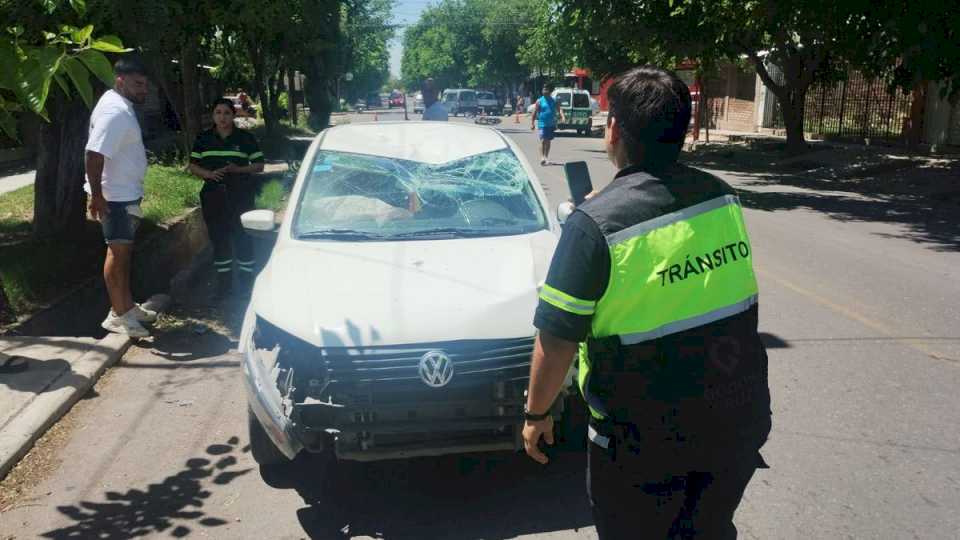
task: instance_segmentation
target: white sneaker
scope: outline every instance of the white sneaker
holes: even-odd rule
[[[156,321],[158,317],[158,312],[145,308],[140,304],[135,303],[133,308],[130,311],[136,320],[141,323],[152,323]],[[114,311],[112,307],[107,318],[116,316]]]
[[[149,337],[149,333],[136,319],[133,308],[126,315],[118,316],[112,311],[108,314],[107,318],[102,322],[101,327],[110,332],[126,335],[139,338]]]
[[[135,304],[131,311],[132,311],[138,322],[145,323],[152,323],[156,321],[158,317],[158,312],[156,311],[145,308],[140,304]]]

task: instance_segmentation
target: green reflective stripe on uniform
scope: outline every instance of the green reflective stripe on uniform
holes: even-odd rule
[[[214,260],[214,265],[219,266],[231,265],[233,263],[233,259],[229,259],[227,260]]]
[[[264,154],[260,150],[249,155],[249,160],[254,160],[260,158],[262,158]]]
[[[245,159],[249,159],[249,155],[243,152],[235,151],[209,150],[211,151],[205,151],[200,154],[200,158],[215,157],[237,157]]]
[[[230,267],[220,267],[216,269],[216,272],[221,273],[227,273],[232,271],[232,268]]]
[[[598,303],[592,322],[591,334],[599,338],[611,336],[635,336],[635,342],[658,338],[696,326],[721,318],[710,319],[711,314],[738,313],[744,302],[750,303],[758,291],[752,267],[751,250],[741,210],[734,196],[725,196],[705,202],[627,229],[631,234],[609,235],[611,271],[607,290]]]
[[[701,326],[747,311],[758,302],[758,295],[753,295],[747,299],[692,318],[672,322],[650,331],[620,335],[621,343],[625,345],[632,345],[655,339]]]
[[[608,244],[617,244],[678,221],[686,220],[727,205],[739,205],[739,198],[733,195],[724,195],[683,209],[648,220],[614,233],[607,237]]]
[[[193,158],[202,159],[203,155],[201,153],[197,152],[191,152],[191,157]]]
[[[584,300],[576,298],[546,284],[544,284],[539,296],[544,301],[562,310],[579,315],[591,315],[595,312],[596,302],[594,301]]]

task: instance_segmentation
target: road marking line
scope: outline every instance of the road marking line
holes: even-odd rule
[[[780,285],[812,300],[842,315],[891,338],[897,338],[898,333],[885,324],[863,315],[853,310],[795,284],[785,279],[763,270],[755,265],[755,272],[759,275],[772,280]],[[905,346],[932,358],[960,365],[960,360],[952,358],[938,351],[931,349],[923,344],[899,341]]]

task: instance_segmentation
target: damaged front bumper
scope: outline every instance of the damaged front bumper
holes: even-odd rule
[[[480,353],[473,343],[465,349],[458,344],[444,344],[455,362],[460,361],[459,372],[449,384],[439,389],[426,385],[417,374],[417,365],[404,365],[405,358],[417,358],[422,350],[435,350],[438,344],[431,344],[422,348],[387,351],[395,356],[386,362],[397,364],[386,378],[375,368],[357,368],[368,362],[383,362],[383,351],[376,351],[375,358],[317,349],[306,357],[300,356],[301,367],[280,358],[279,347],[269,350],[251,345],[245,348],[243,364],[248,400],[254,413],[275,445],[291,460],[299,451],[321,452],[331,448],[340,459],[368,461],[473,452],[521,450],[522,412],[533,340],[520,340],[498,340],[494,349],[487,348]]]

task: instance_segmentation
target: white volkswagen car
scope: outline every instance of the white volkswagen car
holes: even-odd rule
[[[300,451],[329,452],[342,459],[367,460],[522,448],[519,430],[535,330],[532,321],[539,294],[560,230],[534,171],[514,143],[495,130],[467,124],[436,122],[345,124],[325,131],[315,139],[306,154],[281,224],[275,228],[273,212],[258,210],[243,215],[245,228],[278,235],[268,262],[257,279],[243,325],[240,347],[250,410],[250,434],[253,457],[263,465],[291,459]]]

